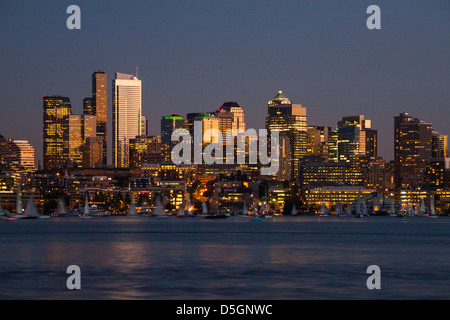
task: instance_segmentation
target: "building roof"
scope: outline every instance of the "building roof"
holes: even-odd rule
[[[219,111],[223,111],[230,112],[231,108],[241,108],[241,107],[237,102],[231,101],[230,102],[226,102],[217,110]]]
[[[283,94],[281,90],[279,91],[278,91],[277,95],[272,98],[268,103],[269,104],[291,104],[292,102]]]

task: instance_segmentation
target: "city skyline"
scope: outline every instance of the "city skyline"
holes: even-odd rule
[[[449,108],[449,45],[445,35],[450,26],[446,14],[450,9],[448,2],[438,0],[424,7],[419,1],[410,1],[406,7],[398,2],[378,1],[383,13],[383,26],[381,30],[369,31],[365,26],[367,4],[336,4],[331,1],[294,3],[280,3],[269,1],[242,4],[237,2],[215,4],[197,0],[188,4],[137,4],[133,7],[115,3],[79,1],[82,18],[82,30],[68,30],[65,26],[67,4],[55,2],[40,4],[2,4],[0,28],[6,45],[1,53],[3,73],[10,76],[0,79],[3,90],[1,126],[2,136],[26,140],[36,148],[36,159],[43,160],[40,133],[41,102],[42,95],[58,95],[70,97],[74,114],[82,114],[83,99],[91,92],[90,74],[99,68],[112,76],[116,71],[132,73],[139,65],[139,77],[143,82],[142,112],[149,120],[149,134],[159,134],[161,117],[173,113],[184,114],[216,109],[226,101],[237,101],[248,116],[247,127],[264,128],[265,107],[272,94],[280,89],[297,104],[301,104],[308,109],[308,125],[334,127],[343,116],[364,114],[378,131],[378,153],[388,161],[394,159],[393,117],[405,111],[432,124],[437,131],[447,134],[448,115],[442,111]],[[108,80],[108,120],[112,117],[111,76]],[[23,10],[37,13],[29,17],[15,13]],[[281,19],[268,20],[273,14]],[[112,164],[111,155],[108,151],[108,162]],[[419,34],[421,43],[414,40]],[[108,135],[112,132],[109,120]],[[235,23],[223,23],[229,19]]]

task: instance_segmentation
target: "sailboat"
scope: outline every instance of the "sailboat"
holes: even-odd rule
[[[356,205],[356,209],[355,207],[356,213],[355,217],[357,218],[361,218],[363,216],[361,210],[361,196],[360,191],[359,189]]]
[[[57,210],[50,215],[55,216],[65,216],[67,215],[65,207],[63,201],[65,200],[61,199],[58,202]]]
[[[336,204],[336,208],[335,213],[337,218],[338,216],[338,218],[343,216],[343,210],[342,206],[340,202],[338,202],[337,206]]]
[[[187,216],[184,209],[184,204],[182,203],[179,207],[179,209],[176,215],[176,217],[181,218],[187,217]]]
[[[423,198],[421,200],[419,211],[417,215],[420,216],[422,216],[426,214],[425,202]]]
[[[430,196],[430,213],[428,217],[431,218],[438,218],[438,216],[436,214],[434,204],[434,196]]]
[[[407,204],[406,209],[406,216],[411,216],[412,212],[411,214],[412,211],[411,210],[410,204]]]
[[[244,201],[243,206],[243,215],[248,215],[248,212],[246,203]]]
[[[346,216],[352,217],[350,216],[352,216],[352,213],[351,204],[348,204],[346,210]]]
[[[35,204],[34,205],[34,200],[33,196],[30,196],[27,207],[27,211],[26,209],[24,213],[22,202],[20,186],[18,186],[17,190],[16,211],[16,215],[13,216],[13,218],[24,219],[35,219],[39,217],[39,212]]]
[[[322,203],[321,212],[320,216],[328,216],[329,212],[329,210],[325,203]]]
[[[167,213],[166,215],[162,207],[162,204],[161,199],[158,195],[155,200],[154,209],[152,213],[152,216],[157,217],[168,217]]]
[[[39,218],[40,214],[34,202],[34,197],[32,196],[30,196],[26,209],[24,213],[24,214],[18,216],[17,218],[24,219],[35,219]]]
[[[389,211],[390,216],[396,216],[394,204],[394,203],[393,199],[390,206],[390,211],[389,209],[390,213]]]
[[[138,216],[137,209],[136,211],[136,206],[134,202],[133,201],[130,205],[129,210],[127,214],[129,216],[135,217]]]
[[[368,216],[368,212],[365,200],[364,198],[362,201],[362,215],[364,216]]]
[[[8,210],[6,210],[3,208],[1,198],[0,199],[0,213],[2,220],[7,221],[14,221],[18,219],[16,218],[10,217],[10,214]]]
[[[202,204],[202,215],[208,215],[208,207],[205,201],[203,201]]]
[[[404,210],[403,205],[400,201],[399,205],[399,209],[396,215],[396,217],[404,217],[405,215],[405,208]]]
[[[193,213],[192,209],[192,205],[190,201],[188,201],[187,208],[187,216],[189,217],[193,217],[197,216]]]
[[[23,214],[23,209],[21,195],[20,184],[17,188],[16,197],[16,215],[12,216],[15,218],[22,218]]]
[[[80,218],[86,219],[91,218],[89,211],[90,211],[89,207],[88,198],[88,193],[86,193],[85,202],[84,210],[83,215],[80,216]]]
[[[298,215],[297,211],[296,206],[294,203],[291,211],[291,216],[296,216]]]

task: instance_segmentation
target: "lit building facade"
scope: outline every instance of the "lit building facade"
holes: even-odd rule
[[[394,160],[396,187],[414,187],[424,182],[426,166],[426,162],[432,158],[432,139],[433,129],[431,124],[410,116],[406,113],[402,113],[398,116],[394,117]]]
[[[166,163],[172,163],[171,156],[171,152],[173,148],[178,142],[176,141],[171,142],[171,137],[173,132],[178,129],[184,129],[188,130],[188,123],[186,119],[178,114],[173,114],[170,116],[163,116],[161,120],[161,151],[162,161]]]
[[[95,137],[88,137],[85,141],[82,148],[83,152],[82,159],[82,168],[99,168],[103,166],[103,139]]]
[[[44,169],[51,170],[63,168],[65,164],[64,151],[64,140],[63,136],[64,118],[65,117],[71,114],[71,105],[69,97],[53,96],[43,96],[43,159]]]
[[[116,167],[129,167],[129,140],[139,136],[141,132],[141,118],[142,98],[141,81],[136,76],[120,73],[116,73],[113,83],[113,165]]]
[[[35,149],[28,141],[24,140],[14,140],[10,139],[1,144],[0,149],[0,153],[2,156],[2,162],[6,163],[9,168],[18,171],[26,173],[27,172],[32,172],[36,170],[35,161]]]
[[[130,168],[140,168],[143,163],[161,163],[161,137],[157,136],[137,136],[136,138],[130,139],[129,148]]]
[[[64,146],[63,150],[65,161],[65,165],[70,168],[76,168],[82,166],[82,156],[83,134],[82,115],[72,115],[64,116],[64,123],[63,134]]]
[[[300,183],[303,187],[324,186],[363,186],[363,176],[361,168],[344,163],[336,163],[321,161],[310,161],[312,162],[301,163],[300,166],[299,177]]]
[[[338,122],[337,127],[338,136],[337,147],[337,157],[339,162],[343,162],[353,164],[357,161],[358,157],[364,156],[371,157],[377,157],[377,130],[371,129],[371,121],[364,118],[364,115],[355,116],[343,117],[341,121]]]
[[[328,160],[329,156],[329,132],[331,131],[331,127],[321,126],[308,126],[307,133],[308,131],[307,148],[307,155],[316,155]]]
[[[268,102],[268,115],[266,118],[266,129],[268,130],[269,136],[272,130],[278,130],[280,135],[285,135],[288,139],[290,150],[290,157],[285,161],[289,161],[291,168],[291,176],[289,180],[295,180],[298,176],[298,168],[300,159],[307,154],[307,118],[306,109],[299,104],[293,104],[280,90],[277,95]]]
[[[107,120],[108,116],[107,103],[107,76],[106,72],[102,71],[97,71],[92,74],[92,108],[94,111],[93,115],[97,115],[97,136],[103,140],[103,150],[102,154],[103,160],[103,164],[106,165],[107,163]]]
[[[446,135],[442,135],[437,132],[434,131],[432,135],[432,157],[435,158],[439,158],[444,159],[448,157],[448,136]]]

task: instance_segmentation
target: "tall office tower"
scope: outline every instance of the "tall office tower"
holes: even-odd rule
[[[245,122],[244,111],[242,107],[236,102],[226,102],[215,112],[215,116],[219,118],[219,128],[224,136],[227,128],[228,129],[241,130],[245,132]]]
[[[98,168],[103,166],[103,139],[95,137],[87,137],[83,145],[82,150],[83,148],[82,166],[85,168]]]
[[[130,162],[130,168],[140,168],[142,164],[147,163],[160,163],[161,159],[161,138],[158,136],[138,136],[135,138],[130,140],[130,148],[129,152]]]
[[[406,113],[402,113],[394,118],[394,164],[396,187],[413,187],[424,182],[424,178],[426,167],[426,163],[432,156],[432,136],[433,130],[431,124],[410,116]]]
[[[0,135],[0,165],[5,161],[4,158],[6,153],[4,152],[7,141],[4,137]]]
[[[95,111],[93,107],[93,99],[89,97],[87,97],[83,99],[83,114],[86,115],[95,115]]]
[[[139,136],[141,132],[141,119],[142,97],[141,81],[133,75],[125,74],[116,72],[113,82],[113,163],[115,167],[129,167],[129,140]]]
[[[308,126],[307,151],[308,155],[316,155],[321,157],[328,161],[329,155],[329,132],[331,131],[331,127],[319,126]]]
[[[220,131],[219,126],[219,119],[214,113],[210,112],[204,113],[187,113],[188,128],[190,133],[193,138],[192,140],[191,157],[192,161],[195,162],[196,156],[197,151],[195,145],[195,131],[194,129],[197,122],[201,124],[202,131],[201,135],[203,144],[202,148],[204,149],[207,145],[213,142],[216,142],[214,133],[216,130]],[[224,154],[225,157],[225,150],[223,150]]]
[[[161,153],[162,161],[166,163],[172,163],[171,156],[171,152],[173,148],[178,142],[176,141],[172,142],[171,137],[173,132],[178,129],[184,129],[188,130],[188,121],[184,117],[179,114],[173,114],[170,116],[163,116],[161,120]]]
[[[82,115],[68,115],[64,117],[63,137],[64,141],[64,146],[63,151],[65,159],[66,165],[71,168],[77,168],[82,166],[82,157],[83,135],[83,130]]]
[[[432,135],[432,156],[433,158],[437,158],[444,159],[448,157],[448,136],[446,135],[442,135],[437,132],[434,131]]]
[[[107,74],[103,71],[97,71],[92,74],[92,107],[95,112],[96,113],[92,114],[97,116],[97,137],[102,138],[103,140],[103,164],[106,165],[107,163]]]
[[[284,133],[282,133],[279,137],[280,152],[279,163],[279,169],[277,175],[277,181],[283,181],[287,180],[287,181],[291,180],[292,174],[292,167],[290,159],[291,159],[291,152],[290,141],[289,136]]]
[[[35,149],[28,141],[24,140],[14,140],[10,139],[5,142],[2,148],[1,153],[3,153],[3,159],[10,169],[25,172],[32,172],[36,170],[35,161]]]
[[[268,102],[268,115],[266,118],[266,129],[268,130],[269,136],[272,130],[277,130],[281,133],[287,135],[289,142],[291,152],[288,160],[291,166],[291,172],[292,174],[290,180],[294,180],[298,178],[299,160],[307,154],[307,118],[306,109],[299,104],[293,104],[280,90],[277,95]]]
[[[356,167],[360,169],[362,173],[364,185],[365,187],[370,188],[383,189],[386,184],[386,164],[382,157],[361,156],[357,160]]]
[[[367,128],[365,129],[366,135],[366,141],[365,152],[366,150],[365,156],[370,157],[377,157],[377,143],[378,143],[377,139],[377,135],[378,131],[373,129],[369,129]]]
[[[91,115],[83,115],[82,118],[82,142],[85,143],[88,138],[96,138],[97,136],[97,116]]]
[[[71,114],[71,105],[69,97],[53,96],[43,96],[43,164],[45,170],[51,170],[63,168],[65,164],[63,149],[64,149],[63,129],[64,123],[64,117]]]
[[[226,151],[225,147],[227,143],[227,130],[232,130],[245,132],[246,128],[245,125],[244,112],[241,106],[236,102],[225,102],[215,113],[216,118],[219,120],[219,129],[221,133],[223,138],[224,152],[224,163],[226,160]],[[233,143],[235,147],[235,158],[237,155],[237,138],[234,138]],[[247,143],[248,146],[248,140]]]
[[[337,128],[336,130],[332,130],[328,132],[328,161],[331,162],[338,162],[338,133]]]
[[[148,134],[148,121],[146,117],[146,116],[141,115],[141,131],[140,135],[143,136],[147,136]]]
[[[186,118],[188,125],[188,129],[191,135],[193,136],[194,134],[194,127],[195,121],[199,121],[205,118],[211,118],[209,119],[216,118],[215,113],[211,112],[196,112],[194,113],[188,113],[186,117]]]
[[[338,133],[338,161],[352,164],[356,163],[358,157],[365,156],[376,156],[376,141],[377,131],[371,129],[371,121],[364,118],[364,115],[344,117],[338,123],[337,129]]]

